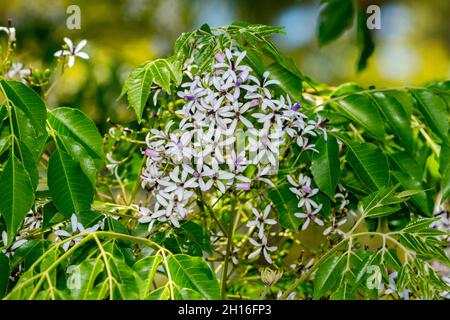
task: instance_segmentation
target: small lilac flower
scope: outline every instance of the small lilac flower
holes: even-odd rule
[[[268,246],[268,241],[266,237],[263,237],[263,238],[260,243],[254,240],[253,238],[249,238],[249,242],[257,248],[256,250],[249,254],[248,258],[251,259],[256,257],[260,255],[261,251],[262,252],[265,259],[268,263],[272,264],[273,262],[269,254],[269,252],[273,252],[278,248],[275,246]]]
[[[265,225],[275,225],[277,222],[273,219],[268,219],[268,216],[271,210],[271,205],[267,205],[265,209],[263,214],[261,214],[254,208],[252,208],[252,211],[255,217],[255,219],[250,221],[245,225],[250,228],[253,227],[257,227],[259,231],[258,234],[259,238],[262,239],[264,238],[264,231]]]
[[[324,230],[323,235],[336,234],[338,234],[344,238],[346,237],[346,233],[341,230],[340,227],[346,223],[348,221],[345,219],[343,219],[337,222],[335,216],[332,216],[331,221],[331,226],[328,227]]]
[[[322,226],[324,225],[324,222],[316,216],[320,211],[322,208],[322,204],[321,204],[313,211],[308,211],[305,213],[295,213],[295,216],[299,218],[304,218],[306,219],[303,225],[302,226],[302,231],[306,230],[308,227],[311,221],[314,221],[317,225]]]
[[[87,42],[86,40],[79,41],[81,42],[75,46],[71,40],[65,36],[64,41],[67,46],[68,50],[61,50],[57,51],[54,55],[56,57],[68,56],[69,57],[68,62],[68,64],[67,64],[69,68],[73,67],[73,66],[75,62],[75,58],[78,57],[84,59],[89,59],[89,55],[84,52],[80,51],[86,46]]]
[[[79,242],[84,238],[81,235],[91,233],[97,231],[101,225],[97,224],[89,228],[85,228],[82,224],[78,222],[77,216],[74,213],[71,217],[71,233],[65,230],[58,230],[53,233],[59,237],[68,238],[73,236],[75,235],[79,235],[81,236],[64,243],[62,247],[64,251],[67,251],[71,245]]]

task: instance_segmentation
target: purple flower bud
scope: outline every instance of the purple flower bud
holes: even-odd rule
[[[216,53],[214,56],[215,59],[220,63],[224,62],[224,58],[223,57],[220,53]]]
[[[189,102],[190,101],[196,100],[195,99],[195,97],[191,95],[186,95],[184,98],[184,100]]]
[[[250,106],[253,107],[259,105],[260,102],[259,99],[254,99],[250,102]]]
[[[302,189],[304,191],[307,193],[311,193],[312,189],[308,186],[303,186]]]
[[[295,103],[293,107],[292,106],[291,110],[296,111],[298,111],[301,107],[302,109],[302,105],[299,103]]]
[[[246,191],[249,190],[250,190],[250,183],[238,183],[237,185],[236,183],[236,188],[242,190]]]
[[[325,119],[325,120],[320,122],[318,125],[318,126],[322,128],[323,127],[330,121],[329,119]]]
[[[142,153],[145,155],[149,157],[155,157],[159,156],[159,153],[158,152],[151,149],[147,149]]]

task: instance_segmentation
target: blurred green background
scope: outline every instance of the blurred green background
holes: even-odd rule
[[[63,43],[63,37],[67,36],[76,42],[87,38],[88,44],[85,50],[91,57],[90,61],[77,60],[75,67],[67,71],[49,97],[50,106],[68,106],[79,107],[95,120],[103,132],[107,127],[106,120],[109,116],[113,121],[122,122],[132,121],[135,115],[128,109],[124,100],[117,100],[122,85],[131,70],[146,60],[170,54],[175,40],[180,33],[191,30],[205,23],[215,26],[224,25],[240,20],[255,23],[286,26],[287,35],[279,35],[274,39],[282,51],[294,58],[298,67],[306,74],[317,80],[333,85],[348,81],[354,81],[367,85],[387,86],[418,85],[429,81],[449,78],[450,68],[450,27],[448,18],[450,14],[450,0],[406,1],[359,1],[364,8],[371,3],[381,6],[381,30],[375,31],[376,50],[369,62],[369,68],[358,74],[355,65],[358,54],[354,31],[349,31],[332,44],[319,48],[316,38],[317,18],[320,6],[320,0],[299,1],[291,0],[149,0],[55,0],[0,0],[0,25],[5,25],[10,18],[17,30],[17,53],[15,60],[34,67],[51,67],[54,63],[53,55]],[[66,26],[66,9],[71,3],[81,7],[81,30],[68,30]]]

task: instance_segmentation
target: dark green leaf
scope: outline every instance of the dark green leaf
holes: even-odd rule
[[[178,255],[168,256],[167,258],[168,270],[165,272],[170,272],[171,277],[175,284],[181,288],[187,288],[192,289],[200,293],[207,299],[220,299],[220,291],[218,281],[208,265],[201,257],[191,257],[187,255],[179,254]]]
[[[283,67],[278,63],[273,63],[266,68],[270,73],[270,78],[280,81],[280,87],[292,98],[296,101],[302,101],[302,82],[301,78],[300,78]]]
[[[320,45],[324,45],[336,39],[347,29],[352,25],[353,15],[354,9],[352,0],[324,0],[319,14],[318,29],[318,37]]]
[[[8,239],[9,243],[12,243],[16,232],[23,222],[26,216],[33,205],[35,196],[33,186],[29,175],[22,163],[12,154],[5,166],[0,179],[0,212],[3,216],[8,234]]]
[[[21,141],[19,141],[19,146],[17,154],[20,156],[20,159],[28,173],[33,187],[33,191],[35,191],[38,185],[39,181],[39,175],[38,171],[37,164],[33,156],[33,155],[26,145]]]
[[[280,225],[288,229],[292,230],[297,231],[302,220],[295,217],[295,213],[298,212],[297,199],[289,189],[290,185],[285,183],[284,185],[280,186],[274,188],[269,192],[268,197],[274,205],[278,213]]]
[[[45,133],[46,131],[45,126],[47,114],[45,105],[37,93],[22,83],[17,81],[9,80],[1,80],[0,83],[6,96],[13,104],[15,106],[25,113],[28,118],[31,122],[36,131],[40,133]]]
[[[149,256],[142,259],[138,261],[134,264],[133,269],[139,276],[143,280],[144,284],[139,288],[141,297],[144,297],[148,295],[153,284],[154,277],[156,273],[158,267],[162,261],[162,257],[159,255],[155,256]]]
[[[97,168],[95,162],[83,147],[82,145],[78,143],[73,139],[68,136],[60,135],[62,136],[57,136],[65,150],[72,158],[74,160],[79,163],[82,170],[89,179],[93,187],[95,188],[95,184],[97,172]]]
[[[94,122],[82,112],[77,109],[63,107],[63,108],[54,109],[49,114],[49,123],[59,136],[67,136],[80,144],[84,147],[91,157],[102,160],[104,159],[103,144],[102,138]]]
[[[363,10],[358,10],[357,15],[357,43],[361,50],[357,65],[358,71],[361,71],[367,67],[367,61],[374,51],[375,47],[372,37],[371,31],[367,27],[367,17]]]
[[[374,191],[389,184],[390,176],[388,163],[386,157],[381,150],[378,149],[375,145],[368,143],[364,143],[347,140],[343,142],[348,146],[349,150],[346,159],[351,165],[354,172],[358,177],[370,190]]]
[[[138,121],[141,121],[142,115],[146,105],[148,99],[150,94],[151,86],[153,80],[152,75],[148,66],[148,61],[134,70],[127,79],[125,84],[123,88],[121,96],[127,93],[128,101],[130,105],[134,110],[137,116]]]
[[[433,202],[431,193],[428,191],[424,191],[414,195],[413,194],[411,198],[413,202],[420,210],[423,213],[427,216],[431,216],[433,211]],[[391,173],[395,178],[402,186],[404,189],[415,190],[422,190],[426,189],[423,182],[419,181],[415,179],[411,176],[404,172],[392,171]]]
[[[343,266],[343,258],[336,256],[332,256],[325,261],[320,265],[315,277],[314,284],[314,291],[313,298],[317,299],[324,296],[327,292],[333,289],[339,280],[342,276]]]
[[[68,217],[69,217],[74,213],[78,213],[90,210],[90,206],[93,200],[94,191],[91,183],[80,167],[68,154],[61,150],[56,150],[52,155],[49,161],[48,176],[48,185],[55,205],[61,213]]]
[[[339,147],[335,137],[333,136],[328,136],[328,139],[325,141],[324,137],[319,138],[316,144],[316,149],[320,152],[315,154],[314,154],[311,167],[311,171],[315,181],[321,191],[328,195],[329,199],[334,199],[335,190],[340,177]]]
[[[412,154],[414,150],[414,138],[411,126],[411,122],[409,116],[398,101],[392,96],[387,95],[381,92],[373,93],[373,100],[381,112],[388,122],[390,126],[397,136],[399,141],[403,144],[408,152]]]
[[[6,292],[8,286],[10,273],[9,263],[9,259],[2,253],[0,253],[0,299],[3,298]]]
[[[348,118],[368,131],[369,133],[378,138],[383,139],[385,135],[384,122],[376,108],[368,97],[362,94],[357,93],[346,97],[338,103],[339,108],[344,114]]]
[[[364,90],[365,88],[353,82],[348,82],[350,83],[345,83],[337,87],[330,96],[332,98],[333,98],[346,95],[360,91]]]
[[[439,136],[444,142],[448,143],[448,135],[449,125],[448,114],[446,105],[442,99],[438,96],[427,90],[421,89],[413,89],[411,91],[418,103],[418,106],[426,122],[437,136]]]

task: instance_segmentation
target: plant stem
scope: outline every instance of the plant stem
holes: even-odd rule
[[[234,233],[235,226],[237,221],[239,220],[239,216],[236,211],[236,196],[231,201],[231,217],[229,225],[228,234],[227,245],[222,272],[221,287],[221,293],[222,299],[225,299],[226,293],[226,284],[227,280],[228,266],[232,249],[232,241]]]

